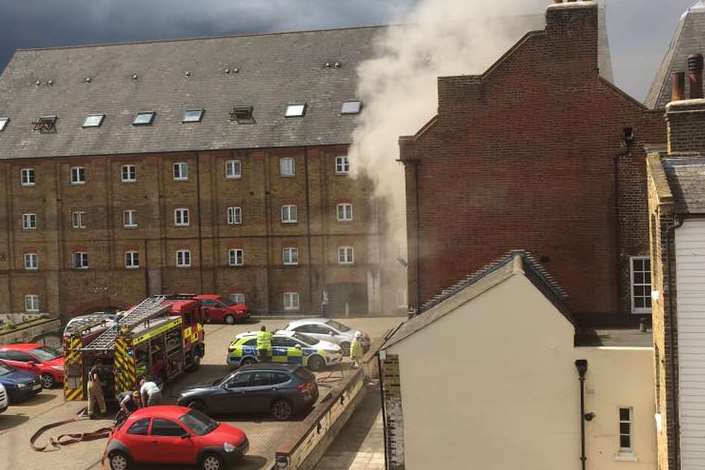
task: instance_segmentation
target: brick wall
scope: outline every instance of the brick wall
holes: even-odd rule
[[[702,129],[705,113],[705,100],[688,100],[675,103],[668,105],[666,118],[669,125],[668,132],[668,149],[669,153],[685,152],[694,152],[705,153],[705,133]]]
[[[125,155],[1,161],[0,166],[0,223],[0,311],[24,311],[24,295],[39,294],[41,311],[73,315],[110,306],[123,307],[156,292],[216,292],[222,295],[244,293],[248,304],[258,313],[283,311],[283,291],[300,292],[300,312],[318,312],[322,290],[331,283],[359,284],[367,288],[369,277],[380,273],[380,260],[368,261],[367,250],[383,236],[369,179],[335,174],[335,156],[347,154],[346,146],[178,153],[153,155]],[[354,246],[353,266],[339,266],[336,258],[338,246]],[[340,223],[335,216],[337,203],[353,203],[353,221]],[[242,178],[225,178],[225,161],[233,159],[242,161]],[[282,248],[298,247],[299,266],[282,266]],[[284,204],[297,205],[297,223],[282,224],[280,207]],[[89,254],[89,270],[72,269],[71,253],[80,251]],[[244,249],[244,267],[228,267],[227,256],[230,248]],[[279,158],[295,159],[295,177],[280,176]],[[26,251],[39,254],[39,271],[24,270],[23,255]],[[86,184],[70,184],[70,171],[75,165],[86,168]],[[174,211],[178,208],[189,209],[190,225],[183,227],[175,226]],[[188,163],[188,181],[176,181],[173,176],[174,162]],[[242,225],[227,224],[227,207],[242,207]],[[176,267],[176,250],[191,250],[191,268]],[[36,183],[33,187],[20,185],[21,168],[34,168]],[[121,178],[122,165],[136,165],[137,182],[125,183]],[[138,251],[140,269],[125,269],[125,251]],[[26,213],[37,213],[37,230],[22,230],[22,217]],[[137,227],[123,227],[124,210],[136,210]],[[83,211],[85,228],[73,228],[72,212]],[[381,301],[374,303],[382,311]]]
[[[420,303],[510,250],[523,248],[534,252],[568,292],[570,310],[587,323],[618,315],[628,321],[630,316],[629,256],[649,254],[643,143],[657,143],[666,140],[662,115],[653,113],[599,77],[597,66],[597,8],[574,6],[570,8],[548,7],[546,31],[530,33],[482,76],[439,77],[439,115],[417,135],[400,140],[402,161],[406,162],[409,257],[409,303]],[[632,128],[636,139],[628,146],[624,140],[624,128]],[[418,236],[418,265],[415,250]]]

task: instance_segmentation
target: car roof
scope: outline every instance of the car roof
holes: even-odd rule
[[[36,349],[42,346],[41,344],[37,343],[12,343],[10,344],[0,345],[0,350],[19,350],[23,351]]]
[[[299,326],[311,324],[327,324],[330,319],[326,318],[308,318],[306,319],[302,319],[291,321],[288,325],[289,328],[295,328]]]
[[[290,337],[297,333],[292,331],[286,330],[277,330],[272,333],[273,337]],[[258,331],[250,331],[237,334],[235,338],[239,340],[239,339],[255,337]]]
[[[132,417],[137,419],[149,417],[168,418],[175,420],[191,410],[190,408],[173,405],[157,405],[155,406],[151,406],[140,408],[130,415]]]
[[[252,363],[254,364],[243,365],[237,370],[242,371],[255,371],[264,370],[287,371],[292,372],[296,370],[300,367],[303,367],[299,364],[273,363]]]

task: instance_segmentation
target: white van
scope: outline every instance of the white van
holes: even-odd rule
[[[3,385],[1,383],[0,385],[0,413],[4,412],[8,407],[9,401],[8,403],[8,398],[7,393]]]

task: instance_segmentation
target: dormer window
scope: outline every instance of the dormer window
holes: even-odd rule
[[[136,115],[133,121],[133,125],[152,125],[156,112],[141,112]]]
[[[186,110],[183,117],[182,122],[184,123],[188,123],[201,122],[203,115],[205,110],[201,109],[195,110]]]
[[[235,106],[230,114],[230,119],[237,122],[239,124],[250,124],[255,123],[253,115],[253,106]]]
[[[289,104],[286,109],[285,117],[303,117],[305,113],[306,108],[306,104],[305,103],[301,104]]]
[[[104,114],[89,114],[85,119],[83,123],[82,127],[86,128],[87,127],[100,127],[102,123],[105,116]]]
[[[360,101],[347,101],[342,104],[340,114],[359,114],[361,110],[362,104]]]
[[[0,131],[3,131],[7,125],[9,121],[9,118],[7,117],[0,117]]]

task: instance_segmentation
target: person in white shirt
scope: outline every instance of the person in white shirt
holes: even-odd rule
[[[156,383],[151,380],[147,380],[145,377],[140,380],[140,393],[141,399],[143,406],[152,406],[161,404],[162,396],[161,391],[159,387]]]

